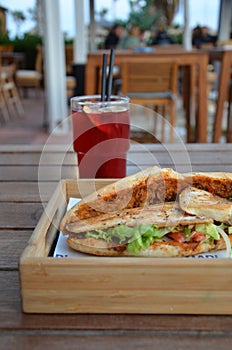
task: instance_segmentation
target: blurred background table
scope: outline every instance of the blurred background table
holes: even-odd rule
[[[157,315],[95,314],[65,315],[23,314],[21,310],[18,264],[19,258],[37,223],[43,211],[43,207],[49,200],[60,178],[73,178],[77,177],[76,156],[71,149],[64,155],[64,146],[46,146],[46,155],[43,162],[41,156],[43,146],[32,145],[28,146],[7,145],[0,147],[0,242],[1,249],[0,262],[0,318],[1,348],[10,349],[24,349],[28,348],[45,349],[76,349],[79,345],[83,349],[133,349],[137,348],[144,349],[148,348],[171,349],[184,348],[194,350],[201,344],[201,348],[215,350],[220,348],[231,349],[232,325],[232,315],[223,316],[215,315]],[[153,145],[132,144],[128,157],[128,175],[144,168],[157,164],[163,167],[171,167],[180,171],[189,171],[190,165],[193,171],[232,171],[231,157],[232,151],[232,144],[218,144],[216,148],[214,144],[189,144],[185,146],[181,145]],[[43,167],[43,179],[38,188],[38,171]]]
[[[174,49],[170,47],[165,49],[157,49],[151,52],[116,51],[115,58],[115,65],[120,67],[124,60],[140,59],[146,66],[146,62],[158,60],[162,59],[163,61],[171,59],[175,62],[183,69],[182,89],[184,106],[186,114],[186,118],[187,138],[189,143],[192,137],[194,142],[207,142],[207,75],[208,53],[203,51],[198,50],[186,51],[179,47]],[[99,73],[102,63],[102,53],[106,51],[99,51],[89,54],[86,67],[85,78],[85,94],[94,94],[99,92]],[[190,129],[190,123],[193,117],[197,119],[195,121],[196,125],[195,131]],[[192,115],[194,110],[194,116]]]

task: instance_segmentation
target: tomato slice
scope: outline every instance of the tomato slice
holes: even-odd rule
[[[177,231],[175,232],[171,232],[167,235],[175,241],[180,242],[178,243],[182,243],[186,241],[187,240],[185,235],[184,232]]]
[[[204,234],[200,232],[194,231],[193,233],[192,231],[191,237],[192,241],[196,242],[200,242],[206,239],[205,235]]]

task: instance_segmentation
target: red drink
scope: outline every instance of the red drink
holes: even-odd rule
[[[73,147],[78,156],[79,174],[81,178],[121,178],[126,176],[126,158],[130,143],[129,106],[129,98],[116,96],[112,97],[111,101],[100,102],[100,96],[86,96],[84,97],[75,97],[71,99],[72,109],[73,133],[74,140]]]

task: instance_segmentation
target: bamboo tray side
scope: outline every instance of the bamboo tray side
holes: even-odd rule
[[[88,194],[92,185],[99,188],[115,180],[62,180],[57,187],[34,231],[20,259],[19,266],[22,306],[23,311],[27,313],[129,313],[170,314],[232,314],[232,259],[200,259],[174,258],[166,259],[144,258],[109,258],[105,257],[65,258],[53,258],[48,255],[57,236],[59,223],[65,212],[69,197],[80,197],[79,191]]]

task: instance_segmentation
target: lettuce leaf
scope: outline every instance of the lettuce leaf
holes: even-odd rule
[[[217,230],[216,225],[212,224],[196,224],[195,226],[195,230],[204,234],[207,236],[214,238],[212,239],[219,240],[220,238],[220,236]]]
[[[97,239],[102,239],[108,242],[117,242],[121,245],[122,244],[128,244],[128,248],[133,255],[137,255],[140,250],[146,250],[156,239],[160,239],[169,232],[173,232],[177,231],[184,232],[186,237],[190,236],[192,231],[202,232],[206,236],[206,240],[209,239],[219,240],[220,236],[217,229],[217,226],[213,224],[201,224],[191,225],[183,227],[184,226],[179,225],[175,227],[166,227],[160,228],[154,225],[145,224],[147,225],[140,225],[135,227],[131,227],[124,225],[119,225],[113,228],[110,228],[106,230],[99,230],[91,231],[86,233],[86,237],[91,237]]]

